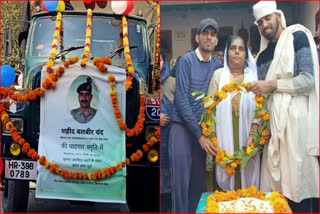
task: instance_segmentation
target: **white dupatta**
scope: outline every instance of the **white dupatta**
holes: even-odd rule
[[[228,94],[227,98],[218,105],[216,115],[218,121],[216,127],[216,131],[219,147],[228,152],[234,155],[234,150],[232,116],[232,108],[231,104],[232,94]],[[255,104],[253,92],[247,93],[241,92],[239,124],[239,143],[240,149],[247,144],[249,134],[254,116]],[[241,168],[241,183],[242,187],[247,187],[253,184],[259,188],[260,174],[260,154],[257,154],[256,157],[249,160],[245,168]],[[235,182],[234,176],[231,177],[227,175],[225,168],[223,168],[218,164],[216,164],[216,179],[219,186],[224,190],[233,190]],[[255,62],[249,50],[248,51],[248,58],[246,61],[248,66],[244,70],[244,82],[252,82],[257,80],[257,72]],[[228,66],[226,58],[227,54],[225,49],[225,58],[224,60],[225,64],[219,82],[218,90],[231,81],[230,75],[231,75],[229,66]]]

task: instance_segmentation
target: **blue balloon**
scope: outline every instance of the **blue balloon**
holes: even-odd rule
[[[45,7],[49,10],[47,11],[55,11],[57,9],[58,5],[58,0],[54,1],[48,1],[44,0],[44,2],[43,2]]]
[[[15,81],[16,77],[16,74],[14,68],[13,68],[9,65],[2,65],[0,69],[1,69],[0,78],[1,82],[1,86],[7,87],[12,85]]]

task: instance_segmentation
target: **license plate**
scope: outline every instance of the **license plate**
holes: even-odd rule
[[[28,180],[36,180],[37,176],[37,162],[35,161],[31,161],[11,160],[5,160],[5,178],[11,179]]]

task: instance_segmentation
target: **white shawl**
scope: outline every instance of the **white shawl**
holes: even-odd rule
[[[228,94],[227,98],[218,105],[216,115],[218,121],[216,127],[216,131],[219,147],[228,152],[234,155],[234,148],[232,122],[232,108],[231,104],[232,94]],[[247,93],[241,92],[239,127],[239,143],[240,149],[247,144],[249,134],[254,116],[255,104],[253,92]],[[253,184],[259,188],[260,174],[260,155],[258,154],[255,158],[249,160],[245,168],[241,169],[241,183],[242,187],[248,187]],[[216,179],[219,186],[224,190],[234,190],[234,176],[230,177],[220,165],[216,163]],[[254,59],[249,51],[249,56],[247,61],[248,65],[244,71],[244,82],[252,82],[257,80],[257,73]],[[226,59],[227,54],[225,51],[225,65],[220,77],[218,89],[220,90],[223,86],[231,81],[230,77],[231,73]]]
[[[294,56],[293,33],[299,30],[305,32],[308,38],[312,54],[313,67],[315,83],[315,87],[311,90],[307,96],[297,96],[293,94],[274,92],[269,99],[268,104],[271,116],[270,126],[272,135],[269,143],[265,148],[266,153],[262,164],[267,163],[266,170],[270,177],[266,176],[262,173],[261,187],[266,191],[275,190],[282,192],[287,197],[294,201],[298,202],[305,198],[314,197],[319,197],[319,186],[318,176],[319,166],[316,158],[311,156],[319,155],[319,135],[318,108],[319,104],[318,89],[318,61],[316,49],[312,35],[309,30],[301,25],[293,25],[285,29],[282,33],[277,43],[273,60],[267,73],[266,80],[283,79],[292,79],[294,76]],[[305,112],[306,116],[304,119],[301,114]],[[305,176],[309,178],[305,181],[302,180]],[[290,160],[290,167],[287,165]]]

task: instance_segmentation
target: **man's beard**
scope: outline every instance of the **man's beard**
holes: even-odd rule
[[[277,19],[275,27],[272,29],[274,30],[271,34],[265,35],[263,35],[267,40],[272,41],[276,34],[277,34],[279,27],[279,22]]]
[[[204,52],[209,53],[211,53],[214,49],[215,47],[210,48],[204,47],[199,46],[199,49]]]

